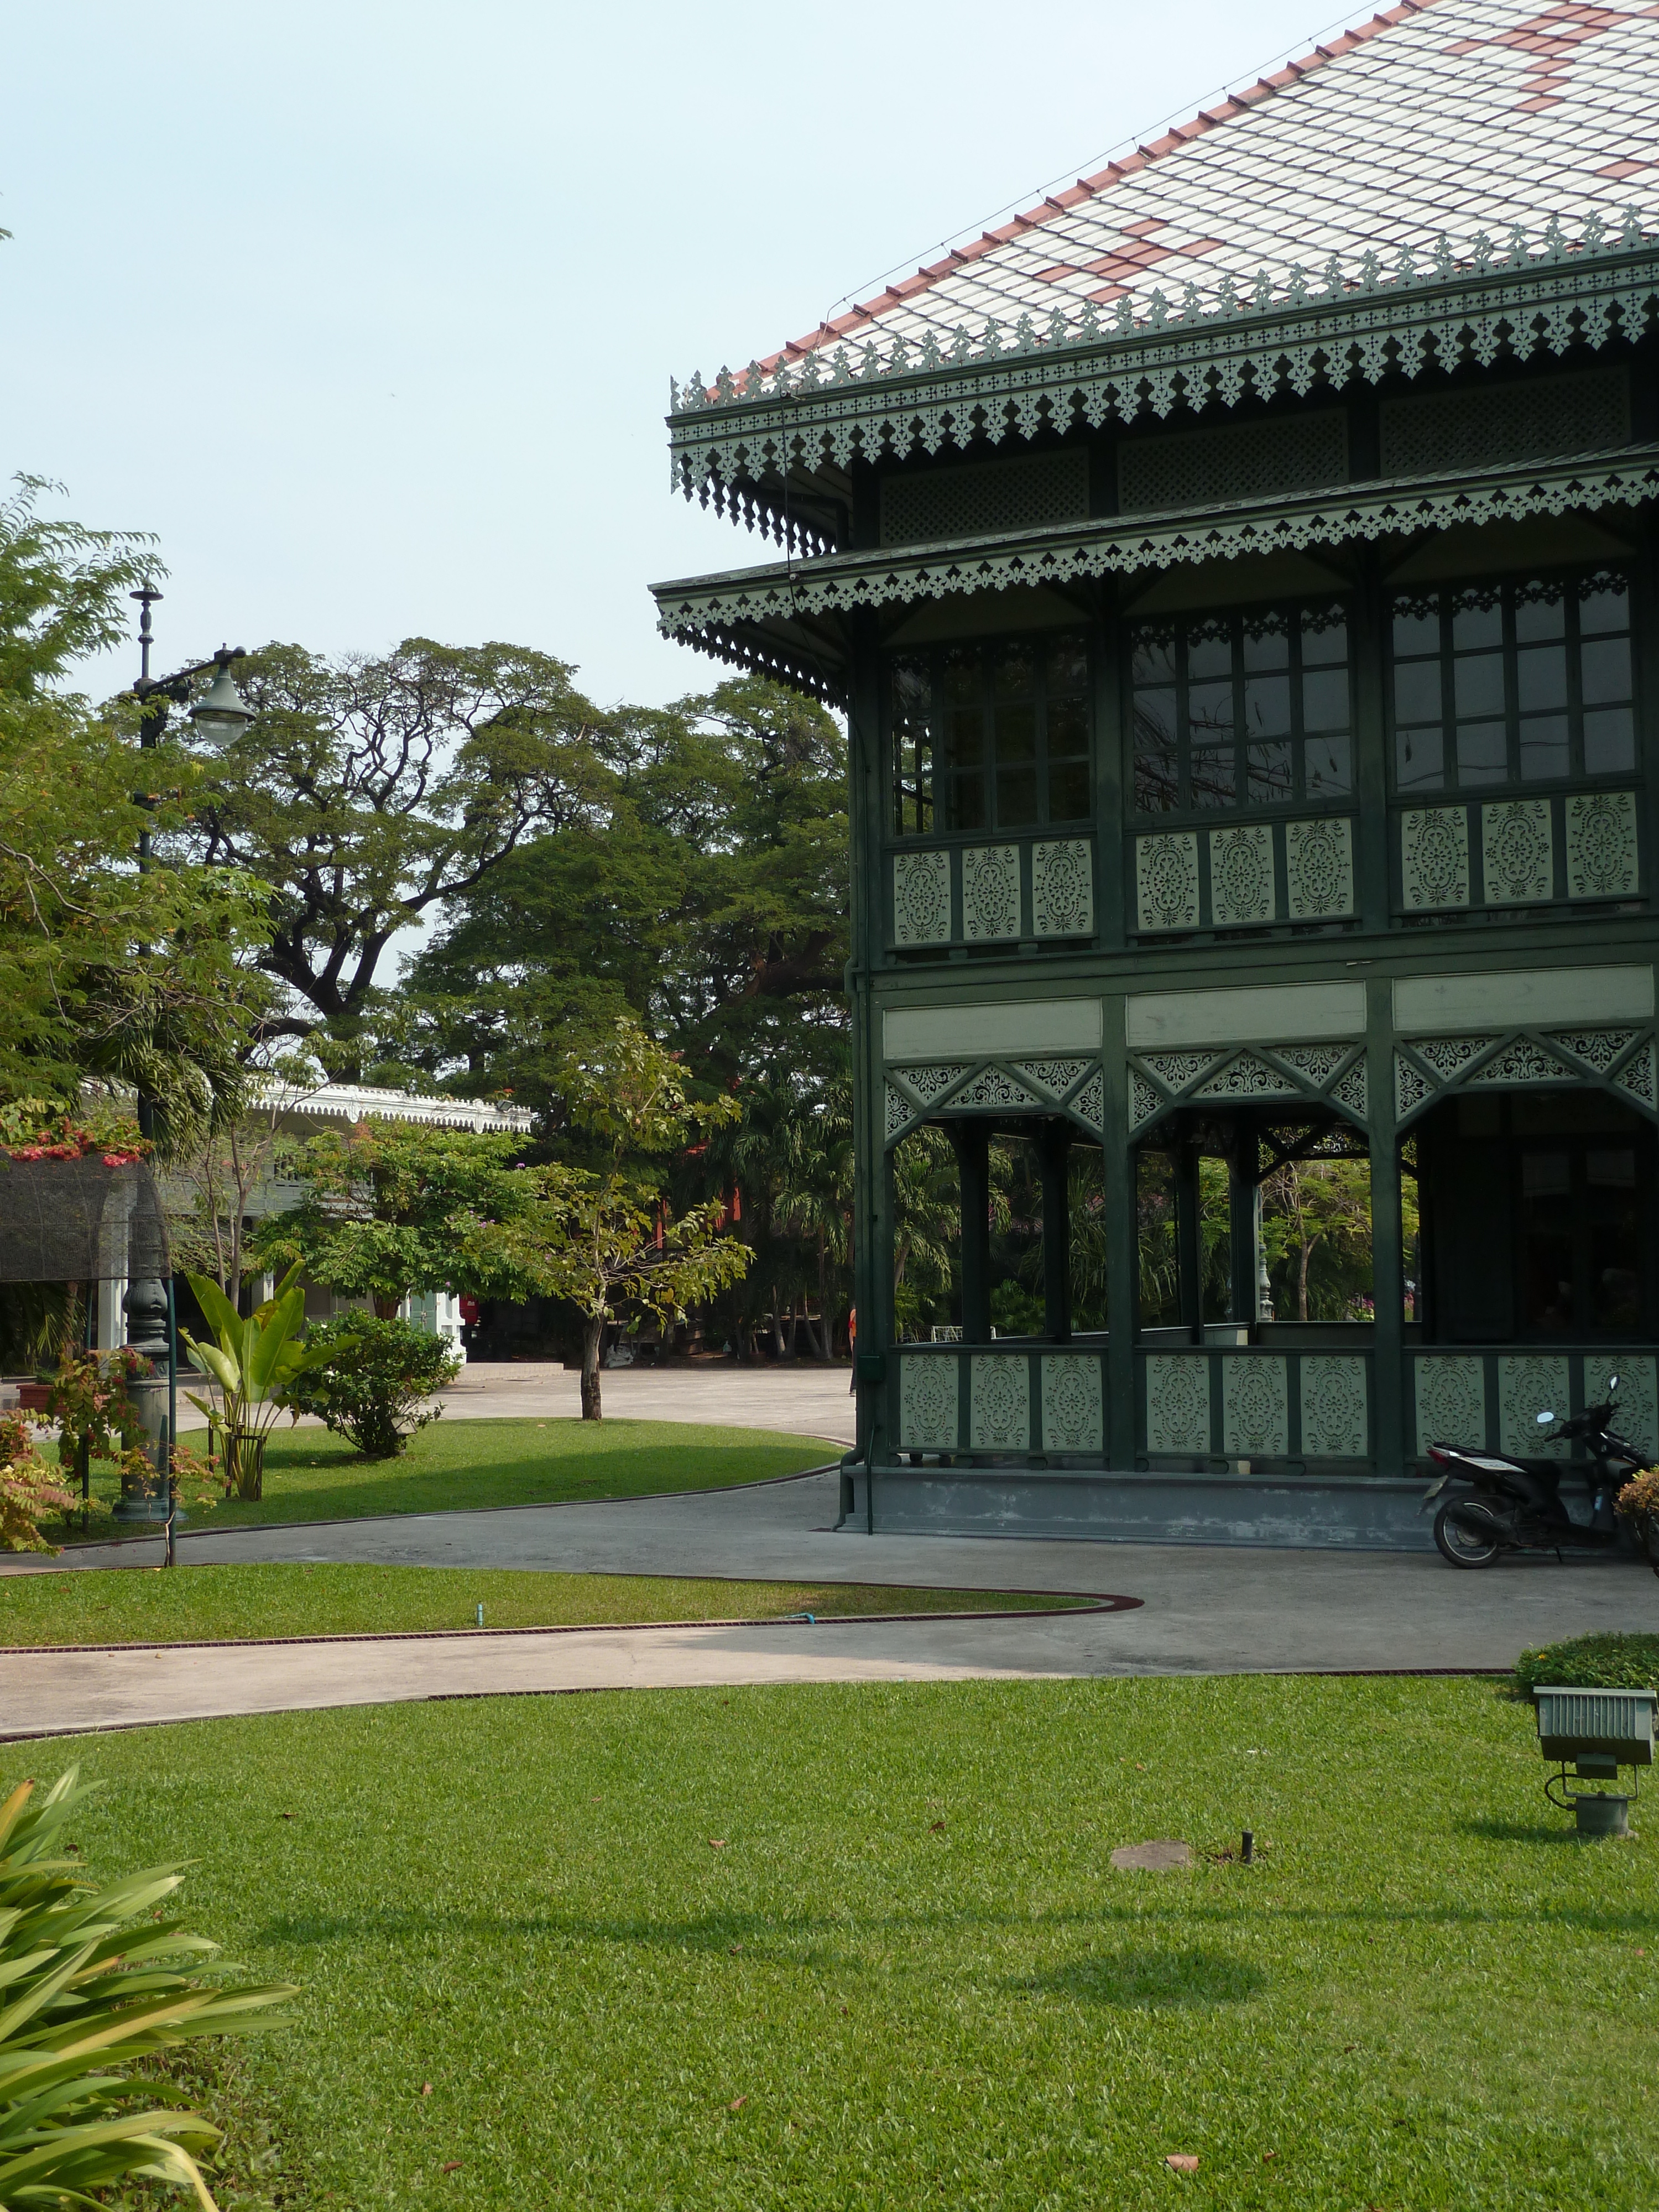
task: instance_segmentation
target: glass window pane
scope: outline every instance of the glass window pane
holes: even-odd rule
[[[1036,760],[1036,719],[1035,703],[1000,704],[995,717],[995,744],[998,765]]]
[[[1567,703],[1566,650],[1565,645],[1531,647],[1516,652],[1516,699],[1521,710],[1565,708]]]
[[[946,828],[956,830],[974,830],[985,827],[986,815],[983,779],[976,774],[972,775],[957,775],[951,779],[950,793],[951,811]]]
[[[1503,722],[1459,724],[1456,733],[1457,777],[1460,784],[1500,782],[1508,780],[1509,773],[1506,729]]]
[[[1397,733],[1395,745],[1396,787],[1401,791],[1440,789],[1443,781],[1443,749],[1442,731],[1438,724],[1421,728],[1403,730]]]
[[[1619,637],[1584,642],[1581,649],[1581,679],[1583,700],[1587,706],[1628,701],[1632,694],[1630,645],[1627,638]]]
[[[1231,682],[1189,684],[1188,698],[1188,720],[1194,742],[1206,736],[1212,738],[1231,733],[1233,726],[1233,692]]]
[[[1346,617],[1340,610],[1322,611],[1305,609],[1302,617],[1302,659],[1304,669],[1346,662],[1347,655],[1347,637]]]
[[[1088,744],[1087,700],[1077,698],[1050,699],[1047,714],[1047,742],[1049,759],[1087,754]]]
[[[1287,739],[1271,743],[1250,743],[1247,748],[1247,780],[1249,801],[1252,804],[1270,804],[1285,801],[1292,796],[1292,746]]]
[[[1515,616],[1516,635],[1518,644],[1559,639],[1565,635],[1565,597],[1559,587],[1526,586],[1517,592]]]
[[[1172,690],[1140,690],[1134,695],[1133,718],[1134,726],[1136,805],[1141,811],[1163,812],[1174,809],[1179,802],[1178,772],[1176,741],[1176,693]]]
[[[1138,627],[1132,634],[1132,679],[1135,684],[1173,683],[1176,678],[1176,659],[1173,632]]]
[[[1304,746],[1304,793],[1310,799],[1328,799],[1346,795],[1352,790],[1350,738],[1345,733],[1309,737]]]
[[[1587,712],[1583,717],[1584,773],[1597,775],[1632,773],[1635,766],[1635,744],[1632,713],[1629,707]]]
[[[984,760],[984,716],[981,712],[970,708],[957,708],[948,714],[945,724],[949,764],[955,769],[977,766]]]
[[[1471,595],[1455,606],[1452,618],[1453,647],[1459,652],[1484,647],[1498,647],[1502,644],[1502,609],[1495,597],[1482,593],[1479,598]]]
[[[1520,763],[1522,778],[1531,780],[1565,777],[1570,773],[1570,738],[1568,720],[1565,715],[1523,718],[1520,724]]]
[[[1586,1182],[1591,1188],[1634,1188],[1636,1185],[1636,1165],[1634,1152],[1628,1149],[1588,1149],[1585,1159]]]
[[[1243,639],[1243,665],[1245,672],[1253,672],[1288,669],[1290,663],[1289,625],[1282,616],[1272,615],[1266,617],[1251,617],[1245,623]]]
[[[1022,643],[996,647],[993,654],[993,674],[994,693],[998,701],[1028,698],[1035,690],[1035,652],[1030,644]]]
[[[1233,664],[1231,636],[1230,628],[1218,623],[1196,624],[1188,634],[1188,669],[1189,677],[1201,681],[1231,675]]]
[[[1244,688],[1245,732],[1250,737],[1276,737],[1288,734],[1291,728],[1290,677],[1286,674],[1248,677]]]
[[[1070,762],[1050,767],[1048,781],[1048,817],[1051,823],[1086,821],[1091,810],[1087,763],[1081,762]]]
[[[930,672],[926,661],[898,660],[891,667],[891,705],[895,720],[926,716],[929,711],[931,690]]]
[[[1628,629],[1630,625],[1630,602],[1627,585],[1623,578],[1593,578],[1583,591],[1579,607],[1579,625],[1581,635],[1588,635]]]
[[[1036,772],[1034,767],[1000,771],[997,776],[997,826],[1003,829],[1030,825],[1037,821]]]
[[[1432,603],[1397,602],[1393,617],[1393,647],[1395,656],[1413,656],[1436,653],[1440,650],[1441,638],[1440,619],[1437,609]],[[1307,649],[1304,641],[1304,659]]]
[[[1443,711],[1440,663],[1436,659],[1399,666],[1395,672],[1395,720],[1401,724],[1439,720]]]
[[[1237,796],[1236,751],[1231,744],[1218,748],[1194,746],[1191,756],[1190,767],[1192,804],[1196,807],[1206,808],[1231,805]]]
[[[1135,806],[1140,812],[1155,813],[1172,811],[1178,805],[1178,781],[1175,752],[1171,750],[1137,751],[1134,757]]]
[[[1457,659],[1454,664],[1454,685],[1456,715],[1461,719],[1502,714],[1504,705],[1504,660],[1501,652]]]
[[[1349,717],[1349,689],[1346,666],[1304,673],[1303,679],[1303,720],[1305,731],[1346,728]],[[1437,691],[1435,706],[1431,712],[1437,712],[1438,702]]]
[[[952,706],[978,705],[982,698],[982,678],[979,654],[976,649],[970,647],[952,648],[945,654],[943,671],[943,688],[945,702]]]
[[[1052,641],[1048,647],[1046,673],[1047,688],[1051,696],[1065,692],[1081,692],[1087,687],[1087,661],[1086,641],[1082,634],[1069,634]]]

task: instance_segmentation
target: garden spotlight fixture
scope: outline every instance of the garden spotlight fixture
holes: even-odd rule
[[[1572,1808],[1580,1836],[1624,1836],[1628,1834],[1629,1796],[1603,1789],[1574,1790],[1571,1782],[1616,1782],[1620,1766],[1638,1767],[1652,1765],[1655,1693],[1651,1689],[1601,1689],[1539,1685],[1534,1692],[1540,1750],[1546,1759],[1559,1763],[1559,1771],[1547,1778],[1544,1790],[1551,1803],[1564,1810]]]

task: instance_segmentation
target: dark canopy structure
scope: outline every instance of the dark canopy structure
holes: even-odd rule
[[[20,1160],[0,1156],[0,1283],[82,1283],[113,1279],[167,1281],[173,1270],[165,1217],[153,1173],[143,1161],[112,1167],[96,1153],[76,1159]]]

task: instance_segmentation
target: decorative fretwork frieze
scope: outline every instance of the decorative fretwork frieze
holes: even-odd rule
[[[1130,1079],[1130,1126],[1132,1133],[1148,1125],[1163,1111],[1164,1101],[1139,1072],[1132,1071]]]
[[[1019,851],[1014,844],[965,848],[962,859],[963,936],[970,942],[1016,940],[1020,935],[1020,886]]]
[[[896,1068],[890,1073],[924,1107],[931,1104],[967,1073],[971,1063],[945,1063]]]
[[[1091,1353],[1044,1353],[1041,1359],[1041,1401],[1042,1438],[1044,1453],[1100,1454],[1104,1449],[1103,1400],[1101,1363],[1097,1356]]]
[[[1559,1082],[1577,1073],[1566,1066],[1561,1060],[1530,1039],[1519,1038],[1479,1067],[1468,1079],[1468,1084],[1510,1087],[1544,1082]]]
[[[939,850],[907,853],[895,855],[892,865],[895,944],[909,948],[948,945],[951,938],[951,898],[949,852]]]
[[[898,1133],[915,1114],[916,1109],[913,1103],[890,1083],[884,1086],[885,1102],[885,1135],[890,1139]]]
[[[1639,866],[1635,794],[1628,790],[1573,793],[1565,803],[1566,887],[1569,898],[1632,897],[1639,889]]]
[[[1551,1045],[1578,1060],[1599,1074],[1605,1074],[1635,1039],[1637,1032],[1625,1028],[1550,1032],[1547,1038]]]
[[[1407,911],[1468,907],[1471,885],[1467,814],[1462,807],[1406,810],[1399,816],[1403,905]]]
[[[1299,1361],[1301,1449],[1306,1457],[1365,1459],[1370,1454],[1368,1362],[1362,1354],[1304,1355]]]
[[[1018,1082],[1003,1069],[988,1066],[953,1097],[951,1102],[952,1110],[963,1108],[1001,1109],[1023,1109],[1039,1106],[1042,1103],[1032,1091]]]
[[[1195,833],[1187,831],[1139,837],[1135,841],[1137,927],[1144,933],[1197,927],[1199,917],[1198,843]]]
[[[1271,922],[1275,912],[1272,830],[1267,824],[1243,824],[1209,833],[1207,840],[1209,864],[1211,921],[1218,928]]]
[[[1362,1054],[1343,1077],[1332,1086],[1328,1095],[1334,1102],[1344,1107],[1363,1124],[1369,1122],[1369,1099],[1366,1061]]]
[[[1103,1073],[1097,1069],[1069,1102],[1069,1112],[1097,1133],[1104,1133],[1104,1098]]]
[[[1396,1051],[1395,1057],[1395,1115],[1397,1120],[1404,1120],[1429,1095],[1433,1086],[1429,1077],[1403,1054]]]
[[[1616,1079],[1619,1086],[1650,1109],[1655,1106],[1659,1090],[1656,1085],[1655,1048],[1652,1040],[1642,1044],[1620,1069]]]
[[[1285,833],[1289,919],[1297,921],[1346,917],[1354,911],[1354,890],[1351,822],[1346,817],[1310,817],[1285,823]]]
[[[1276,1058],[1298,1072],[1315,1088],[1322,1088],[1344,1062],[1352,1048],[1347,1045],[1303,1045],[1271,1047]]]
[[[970,1446],[975,1451],[1029,1450],[1030,1443],[1030,1360],[1025,1353],[977,1354],[970,1355]]]
[[[1291,1079],[1251,1053],[1243,1052],[1199,1086],[1194,1096],[1205,1100],[1227,1100],[1297,1095],[1297,1086]]]
[[[1550,805],[1547,799],[1504,800],[1481,806],[1482,866],[1486,904],[1539,904],[1549,902],[1554,896],[1553,836]]]
[[[1096,1064],[1086,1059],[1046,1059],[1016,1062],[1016,1072],[1059,1098],[1063,1098]]]
[[[1490,1037],[1452,1036],[1413,1040],[1413,1048],[1428,1063],[1437,1079],[1442,1082],[1455,1082],[1481,1054],[1491,1048],[1493,1040]]]
[[[901,1449],[954,1451],[958,1446],[958,1358],[955,1355],[903,1352],[899,1358],[898,1443]]]
[[[1184,1091],[1198,1082],[1218,1064],[1219,1054],[1202,1052],[1149,1053],[1142,1056],[1145,1066],[1172,1093]]]
[[[1068,839],[1056,842],[1039,842],[1032,847],[1032,893],[1034,934],[1040,939],[1091,937],[1094,928],[1094,905],[1092,846],[1084,839]]]
[[[1395,1054],[1396,1119],[1406,1120],[1437,1091],[1455,1087],[1519,1088],[1532,1085],[1609,1081],[1651,1110],[1656,1103],[1654,1045],[1650,1036],[1628,1027],[1503,1035],[1409,1037]]]

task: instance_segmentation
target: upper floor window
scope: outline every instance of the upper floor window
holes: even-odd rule
[[[1604,571],[1575,579],[1534,580],[1395,597],[1391,611],[1393,741],[1395,788],[1403,794],[1632,773],[1636,762],[1629,584],[1625,575]]]
[[[1015,830],[1087,821],[1091,811],[1087,651],[1081,632],[1042,638],[955,645],[896,658],[890,663],[889,703],[893,781],[892,821],[896,836]]]
[[[1328,802],[1348,798],[1353,781],[1347,618],[1340,602],[1133,625],[1131,633],[1134,805],[1143,814]]]

